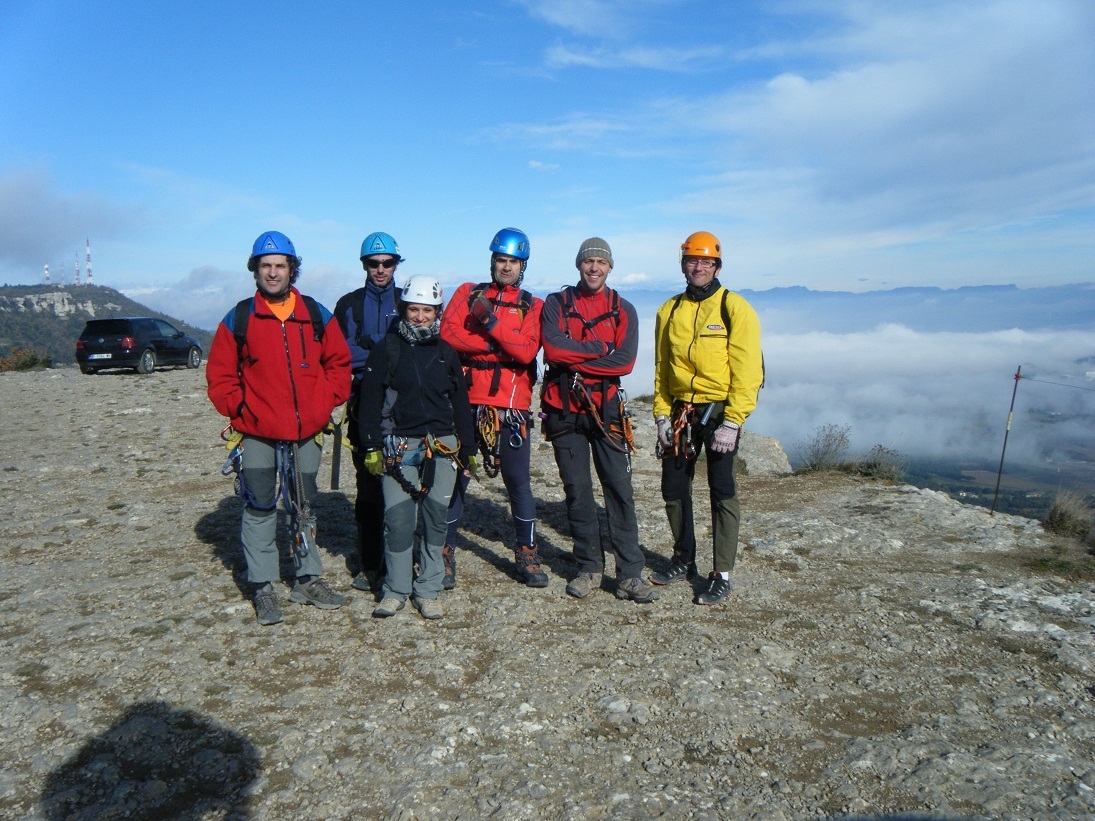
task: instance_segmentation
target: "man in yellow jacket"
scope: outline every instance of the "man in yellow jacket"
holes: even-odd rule
[[[714,566],[705,588],[695,598],[696,604],[711,605],[721,602],[730,591],[730,575],[736,560],[740,515],[733,468],[742,424],[755,407],[759,390],[764,381],[759,319],[745,298],[724,288],[717,277],[722,265],[720,242],[711,232],[695,232],[681,245],[681,268],[688,285],[683,293],[662,304],[655,321],[655,394],[653,410],[658,430],[658,452],[662,459],[661,491],[674,540],[673,557],[668,569],[651,574],[650,581],[659,586],[697,577],[696,546],[693,517],[692,488],[697,455],[706,447],[708,480],[712,513]]]

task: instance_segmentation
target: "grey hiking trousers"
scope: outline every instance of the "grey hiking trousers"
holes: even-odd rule
[[[245,503],[242,517],[241,538],[247,566],[247,580],[259,585],[280,580],[280,557],[276,540],[278,508],[262,510]],[[276,441],[245,435],[243,439],[242,470],[243,481],[259,506],[273,505],[277,490]],[[298,469],[302,473],[306,499],[314,501],[317,491],[316,477],[320,466],[321,449],[313,437],[298,443]],[[307,555],[300,561],[290,547],[293,576],[322,575],[322,563],[313,540]],[[315,518],[313,513],[310,522],[313,534],[315,530]],[[291,531],[296,529],[291,521]]]

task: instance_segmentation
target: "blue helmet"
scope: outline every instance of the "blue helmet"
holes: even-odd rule
[[[513,257],[527,262],[530,255],[530,243],[526,234],[516,228],[504,228],[495,235],[490,245],[491,253],[498,253]]]
[[[273,254],[282,254],[299,260],[295,251],[295,247],[288,237],[278,231],[268,231],[259,236],[254,243],[252,253],[249,261],[261,256]]]
[[[368,235],[362,243],[361,250],[360,259],[376,254],[386,254],[395,256],[398,261],[403,260],[396,242],[392,236],[384,232],[375,232]]]

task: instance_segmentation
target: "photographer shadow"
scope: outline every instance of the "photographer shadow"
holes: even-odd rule
[[[42,817],[50,821],[75,818],[173,819],[191,821],[213,817],[241,821],[250,816],[248,792],[260,772],[260,753],[253,743],[246,737],[193,710],[175,708],[160,701],[133,703],[108,730],[86,741],[69,759],[47,775],[41,795]]]

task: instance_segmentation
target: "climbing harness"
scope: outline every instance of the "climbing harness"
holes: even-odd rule
[[[706,405],[696,425],[697,409],[693,403],[683,402],[675,406],[671,418],[671,428],[673,436],[673,444],[671,448],[665,448],[659,440],[655,453],[658,459],[674,458],[679,456],[687,460],[695,459],[698,454],[699,445],[694,437],[697,430],[703,435],[719,402],[711,402]]]
[[[243,434],[237,431],[229,423],[220,433],[230,452],[222,465],[221,472],[224,476],[233,476],[235,494],[248,506],[256,510],[269,511],[276,509],[279,499],[291,519],[293,548],[298,559],[304,559],[315,545],[315,528],[310,504],[306,499],[303,473],[296,468],[299,456],[299,448],[296,442],[279,441],[275,443],[275,460],[277,475],[277,487],[273,502],[267,505],[260,504],[245,482],[242,467],[243,445]]]
[[[454,468],[458,471],[462,467],[458,458],[459,446],[451,448],[431,434],[426,435],[415,450],[409,452],[409,442],[406,436],[388,435],[384,437],[382,451],[384,459],[384,472],[399,484],[400,488],[416,503],[427,497],[433,485],[436,467],[435,455],[449,458]],[[404,475],[402,469],[403,465],[419,468],[419,487],[415,487]]]
[[[569,392],[577,407],[578,413],[586,411],[611,448],[627,455],[627,471],[631,470],[631,454],[635,449],[634,440],[631,423],[631,413],[627,405],[627,395],[621,386],[617,390],[617,399],[619,415],[619,425],[605,425],[599,410],[586,383],[581,374],[576,372],[571,380]],[[602,399],[605,399],[605,388],[602,384]]]

